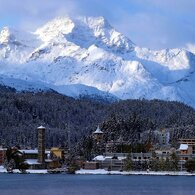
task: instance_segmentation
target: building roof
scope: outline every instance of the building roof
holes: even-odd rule
[[[100,130],[99,125],[94,133],[93,131],[94,134],[102,134],[104,133]]]
[[[30,165],[39,164],[40,164],[37,159],[26,159],[25,162]]]
[[[93,159],[93,160],[98,161],[111,160],[113,158],[113,154],[112,156],[107,156],[99,155],[94,158]],[[126,159],[126,156],[121,156],[123,157],[119,156],[121,157],[117,156],[118,161],[119,160],[123,160]]]
[[[45,129],[45,127],[41,125],[42,126],[40,126],[36,129]]]
[[[57,147],[53,147],[52,146],[51,151],[64,151],[64,149]]]
[[[26,159],[25,162],[30,165],[31,165],[42,164],[38,162],[38,159]],[[45,159],[45,162],[52,162],[52,160],[50,159]]]
[[[180,144],[180,146],[179,150],[187,150],[188,149],[188,145],[186,144]]]
[[[92,160],[103,161],[105,160],[105,157],[102,155],[98,155],[100,156],[97,156]]]
[[[0,148],[0,151],[6,151],[8,149],[6,148]]]
[[[18,150],[23,153],[23,152],[27,154],[38,154],[38,150],[36,149],[32,150],[34,149],[29,150],[25,149],[27,150]],[[45,151],[46,154],[49,154],[51,152],[49,151]]]

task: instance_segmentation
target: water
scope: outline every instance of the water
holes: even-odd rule
[[[120,194],[127,195],[125,194],[138,195],[191,195],[195,195],[195,177],[191,176],[137,176],[95,175],[76,175],[54,174],[53,175],[45,174],[0,174],[0,195],[37,195],[41,194],[46,195],[68,195],[73,194],[94,195],[98,194],[105,195],[103,194],[110,195]]]

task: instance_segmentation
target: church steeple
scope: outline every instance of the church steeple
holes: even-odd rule
[[[100,128],[98,124],[97,130],[96,128],[96,131],[93,132],[93,137],[97,142],[101,142],[103,139],[103,133]]]

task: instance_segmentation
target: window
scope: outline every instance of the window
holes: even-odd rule
[[[195,146],[192,146],[192,154],[195,154]]]

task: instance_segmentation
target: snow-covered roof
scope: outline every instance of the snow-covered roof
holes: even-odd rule
[[[25,162],[30,165],[36,164],[40,164],[37,159],[26,159]]]
[[[118,157],[118,160],[124,160],[128,157]]]
[[[104,133],[100,130],[99,125],[94,133],[93,131],[94,134],[102,134]]]
[[[188,149],[188,145],[186,144],[180,144],[180,146],[179,150],[187,150]]]
[[[30,150],[26,150],[28,149],[24,150],[18,150],[23,153],[23,152],[27,154],[38,154],[38,150],[36,149],[32,150],[34,149]],[[49,151],[45,151],[46,154],[49,154],[51,152]]]
[[[102,155],[98,155],[100,156],[97,156],[92,160],[103,161],[105,160],[105,157]]]
[[[39,164],[40,164],[38,161],[38,159],[27,159],[24,161],[30,165]],[[45,159],[45,162],[52,162],[52,160],[50,159]]]
[[[40,126],[36,129],[45,129],[45,127],[41,125],[42,126]]]
[[[109,158],[109,160],[113,158],[113,156],[106,156],[101,155],[97,156],[92,160],[103,161],[107,159],[108,160]],[[122,160],[126,159],[126,157],[118,157],[118,160]]]
[[[52,162],[52,159],[45,159],[45,162]]]

